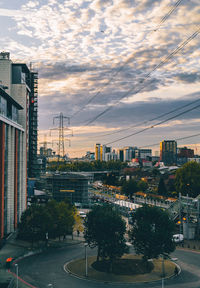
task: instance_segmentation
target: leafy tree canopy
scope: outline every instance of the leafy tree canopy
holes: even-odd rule
[[[85,229],[84,233],[85,239],[91,248],[97,247],[98,249],[97,259],[98,261],[100,257],[104,258],[109,257],[111,264],[116,257],[121,257],[124,253],[128,251],[125,238],[126,225],[120,214],[110,205],[107,204],[102,206],[95,206],[87,215],[85,223]]]
[[[176,171],[175,178],[175,185],[177,192],[182,194],[183,195],[187,195],[187,194],[191,197],[197,197],[200,193],[200,164],[199,164],[195,162],[189,162],[185,164],[180,168]]]
[[[72,233],[75,222],[75,215],[76,211],[74,207],[70,204],[64,201],[59,203],[54,200],[50,200],[47,204],[43,205],[39,205],[37,204],[33,205],[23,212],[19,225],[18,230],[18,237],[21,239],[34,242],[46,239],[46,232],[49,238],[53,238],[67,235]]]
[[[105,170],[112,171],[114,170],[119,171],[123,169],[123,168],[127,166],[127,164],[118,160],[116,161],[111,160],[111,161],[104,162],[106,161],[94,161],[90,162],[84,161],[77,161],[70,163],[60,163],[58,167],[58,163],[53,162],[48,164],[48,170],[53,171],[59,170],[60,171],[101,171]]]
[[[137,209],[133,216],[133,226],[129,233],[130,239],[132,243],[137,254],[142,254],[145,261],[152,258],[156,258],[160,255],[167,255],[175,250],[175,245],[172,239],[173,234],[175,226],[173,221],[171,220],[166,212],[157,207],[152,207],[145,205],[142,207]]]
[[[122,194],[124,194],[129,197],[132,198],[133,194],[139,191],[144,191],[148,188],[148,184],[144,181],[141,180],[137,182],[136,180],[132,179],[129,180],[124,182],[123,183],[121,189]]]
[[[168,193],[167,190],[163,177],[161,177],[158,185],[158,194],[163,196],[167,196]]]

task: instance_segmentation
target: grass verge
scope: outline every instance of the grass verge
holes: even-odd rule
[[[110,273],[105,272],[95,269],[96,256],[88,257],[88,278],[99,281],[118,282],[147,282],[156,281],[162,278],[162,259],[154,259],[152,263],[152,268],[151,272],[147,273],[140,266],[140,272],[134,273],[134,272],[130,274],[130,263],[135,261],[135,264],[139,263],[141,265],[141,256],[130,255],[126,255],[121,259],[125,259],[129,265],[123,267],[123,274],[125,273],[125,275],[120,274]],[[81,277],[85,277],[85,259],[78,259],[67,264],[67,268],[71,273]],[[168,260],[164,260],[165,273],[165,277],[168,278],[174,274],[175,264]]]

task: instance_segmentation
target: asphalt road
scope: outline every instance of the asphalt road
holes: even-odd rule
[[[120,288],[129,287],[139,288],[144,287],[144,288],[151,287],[157,288],[158,287],[162,287],[161,281],[152,283],[138,284],[118,284],[102,283],[75,278],[64,271],[63,267],[65,263],[77,258],[84,258],[84,247],[82,243],[78,245],[75,245],[47,251],[43,253],[26,258],[18,262],[19,268],[19,275],[21,278],[37,288],[45,288],[49,287],[56,288],[93,288],[116,287]],[[177,288],[200,288],[200,253],[197,253],[190,251],[177,250],[170,256],[178,258],[177,263],[181,267],[182,271],[180,275],[164,281],[164,287]],[[94,251],[88,251],[88,255],[94,254]]]

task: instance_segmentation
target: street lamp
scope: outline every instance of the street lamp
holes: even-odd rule
[[[162,261],[162,288],[164,288],[164,281],[165,273],[164,260],[164,256],[163,254]]]
[[[16,270],[16,288],[18,288],[18,264],[17,263],[15,264]]]
[[[85,248],[85,275],[87,278],[88,274],[88,265],[87,252],[87,248],[88,244],[86,243],[84,244]]]

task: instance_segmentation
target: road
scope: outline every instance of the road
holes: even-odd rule
[[[116,286],[116,284],[100,283],[92,281],[82,280],[69,275],[69,274],[64,271],[63,266],[65,263],[77,258],[84,258],[84,245],[81,244],[49,250],[44,253],[29,257],[24,259],[19,262],[19,274],[21,278],[36,287],[41,288],[45,288],[49,287],[56,288],[68,288],[66,287],[75,288],[103,288]],[[200,253],[197,253],[190,251],[177,250],[170,256],[178,258],[177,263],[182,267],[182,273],[178,276],[165,281],[164,287],[175,288],[200,288]],[[161,287],[161,281],[155,283],[135,284],[117,284],[117,288],[131,287],[138,288]],[[90,250],[88,254],[90,255],[94,254],[94,251]]]

